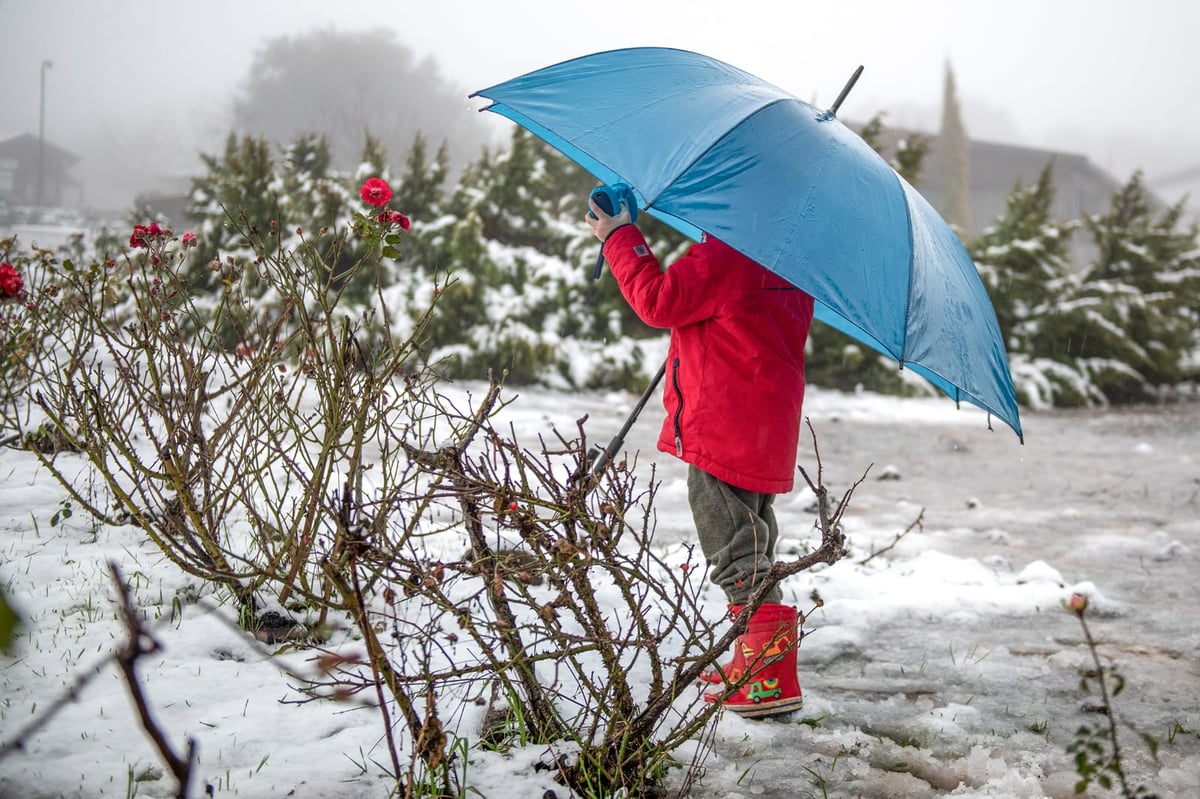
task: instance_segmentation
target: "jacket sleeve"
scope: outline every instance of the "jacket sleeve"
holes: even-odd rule
[[[631,224],[616,229],[604,243],[603,253],[625,299],[643,322],[655,328],[675,328],[713,317],[718,306],[719,292],[714,284],[720,274],[704,255],[703,245],[693,245],[685,255],[674,262],[664,271],[637,227]]]

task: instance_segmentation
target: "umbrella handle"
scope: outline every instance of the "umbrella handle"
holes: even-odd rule
[[[605,261],[603,253],[603,245],[602,243],[593,274],[593,280],[598,280],[601,278],[604,262]]]
[[[664,361],[642,395],[620,430],[603,450],[593,445],[588,452],[571,479],[571,483],[577,483],[589,475],[594,479],[598,479],[624,443],[624,439],[652,394],[665,375],[666,361]]]
[[[827,112],[834,116],[859,78],[864,69],[863,65],[859,65],[850,78],[833,104]]]

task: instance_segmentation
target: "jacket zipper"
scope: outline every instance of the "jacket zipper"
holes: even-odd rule
[[[680,361],[677,356],[673,361],[672,370],[672,383],[678,400],[678,404],[673,419],[675,437],[676,453],[677,457],[682,458],[683,454],[682,439],[682,427],[681,420],[684,402],[682,393],[679,382],[679,371]]]

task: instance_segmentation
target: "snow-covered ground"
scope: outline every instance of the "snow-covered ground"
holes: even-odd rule
[[[870,467],[844,523],[852,553],[844,562],[791,578],[785,588],[803,610],[815,588],[826,604],[811,616],[799,660],[806,709],[783,722],[722,717],[693,797],[1072,797],[1076,774],[1066,750],[1080,724],[1103,721],[1087,709],[1098,697],[1081,692],[1079,671],[1090,658],[1078,623],[1059,603],[1076,590],[1091,595],[1090,625],[1105,661],[1115,662],[1128,684],[1114,702],[1131,776],[1163,797],[1200,797],[1200,403],[1152,408],[1024,414],[1025,445],[1001,424],[989,432],[984,413],[939,399],[909,400],[811,390],[805,409],[816,431],[826,483],[839,493]],[[181,619],[157,628],[165,650],[142,666],[143,687],[161,725],[177,744],[190,735],[199,745],[195,795],[258,797],[383,797],[388,793],[374,761],[386,761],[375,711],[330,704],[290,704],[298,696],[279,666],[312,671],[303,654],[276,659],[216,617],[190,608]],[[119,636],[106,560],[117,560],[151,614],[171,615],[173,597],[190,582],[127,528],[93,531],[78,514],[57,527],[50,524],[65,494],[23,451],[0,449],[0,578],[28,621],[16,653],[0,659],[0,745],[25,728],[71,683],[105,657]],[[0,763],[0,797],[168,796],[174,788],[138,725],[120,677],[106,666],[67,708]],[[556,427],[569,432],[585,413],[592,438],[606,442],[628,415],[634,396],[524,391],[504,412],[522,436]],[[659,468],[656,542],[668,547],[691,539],[682,464],[652,450],[661,411],[652,401],[626,442]],[[531,765],[541,751],[521,751],[507,757],[473,752],[472,786],[487,799],[526,799],[566,791]],[[810,494],[801,490],[778,501],[784,552],[811,543]],[[923,512],[923,527],[865,565],[861,561],[893,540]],[[811,443],[805,442],[799,464],[814,471]],[[1159,739],[1156,761],[1140,734]]]

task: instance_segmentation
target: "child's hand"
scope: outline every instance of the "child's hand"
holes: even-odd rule
[[[604,242],[611,233],[618,228],[632,223],[631,215],[626,205],[622,203],[619,213],[614,216],[609,216],[589,197],[588,203],[591,212],[584,217],[596,238]]]

